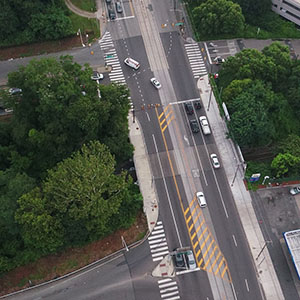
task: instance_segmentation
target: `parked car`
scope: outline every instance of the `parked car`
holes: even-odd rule
[[[217,56],[214,60],[217,65],[219,65],[225,62],[225,59],[220,56]]]
[[[102,80],[104,77],[104,75],[96,71],[93,71],[93,73],[91,77],[92,80]]]
[[[190,120],[190,126],[193,133],[198,133],[200,130],[197,120],[193,119],[194,120]]]
[[[106,0],[106,3],[110,4],[111,2],[111,0]]]
[[[213,167],[217,169],[220,168],[220,164],[218,158],[216,154],[212,154],[210,155]]]
[[[201,109],[201,104],[200,100],[196,100],[198,101],[194,101],[194,105],[195,109]]]
[[[117,13],[122,13],[123,11],[121,4],[118,0],[115,4]]]
[[[290,194],[295,195],[300,193],[300,186],[297,186],[290,189]]]
[[[161,87],[161,85],[159,81],[155,78],[151,78],[150,80],[153,85],[156,89],[160,89]]]
[[[9,91],[10,95],[22,94],[20,93],[22,93],[22,89],[18,88],[10,88]]]
[[[193,106],[191,102],[187,102],[185,103],[184,104],[185,109],[187,113],[187,114],[192,115],[194,113]]]
[[[196,265],[195,259],[192,251],[190,250],[189,249],[186,253],[187,262],[188,262],[189,269],[193,270],[196,269],[197,266]]]

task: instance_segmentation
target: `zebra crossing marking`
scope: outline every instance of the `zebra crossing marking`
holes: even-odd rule
[[[196,43],[192,43],[194,44],[186,44],[184,45],[186,52],[194,78],[199,78],[199,77],[207,74],[207,70],[198,44]]]
[[[115,82],[119,84],[124,84],[126,83],[125,79],[116,50],[114,47],[114,45],[110,32],[107,31],[99,41],[100,48],[104,51],[104,59],[106,66],[111,66],[112,70],[111,71],[108,75],[110,79],[111,82]]]
[[[166,278],[158,281],[158,285],[160,292],[161,298],[165,300],[175,300],[180,299],[178,286],[177,283],[177,282],[170,278]]]

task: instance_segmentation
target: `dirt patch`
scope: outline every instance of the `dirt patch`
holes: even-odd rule
[[[34,285],[56,278],[75,270],[102,258],[123,248],[121,240],[121,236],[123,236],[128,246],[129,245],[141,239],[148,230],[146,217],[143,213],[139,213],[136,221],[129,229],[125,230],[121,229],[109,236],[103,239],[80,248],[71,248],[57,254],[44,257],[33,263],[15,269],[2,276],[0,279],[0,296]]]
[[[81,46],[81,42],[79,36],[75,35],[75,36],[70,37],[54,41],[50,41],[18,46],[7,48],[0,48],[0,60],[7,60],[12,58],[16,58],[32,56],[62,51]]]

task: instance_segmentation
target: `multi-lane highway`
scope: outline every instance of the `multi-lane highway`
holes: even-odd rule
[[[192,247],[200,271],[178,275],[179,295],[184,295],[184,299],[258,299],[262,298],[254,267],[232,196],[223,170],[214,170],[209,159],[209,153],[218,153],[213,136],[204,137],[202,133],[192,134],[187,121],[205,114],[204,109],[194,112],[193,117],[187,117],[182,103],[199,98],[199,92],[196,86],[196,80],[206,73],[201,52],[193,42],[188,43],[178,32],[177,28],[171,25],[177,22],[172,10],[173,4],[159,1],[133,1],[133,8],[128,6],[136,18],[120,19],[110,23],[108,27],[121,62],[127,57],[132,57],[141,64],[140,70],[136,71],[124,66],[122,68],[131,93],[136,115],[142,126],[159,200],[160,218],[164,225],[169,249],[188,246]],[[209,207],[201,210],[195,198],[195,191],[204,191]],[[154,75],[163,86],[158,92],[149,81]]]

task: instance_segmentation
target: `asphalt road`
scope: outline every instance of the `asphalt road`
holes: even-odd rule
[[[128,252],[125,251],[116,258],[96,265],[84,271],[65,279],[33,289],[27,291],[7,298],[8,299],[36,300],[40,299],[59,300],[72,299],[77,300],[87,299],[91,300],[95,299],[99,300],[116,299],[114,300],[158,299],[159,293],[157,279],[153,278],[149,270],[153,270],[154,264],[151,259],[148,243],[146,242],[136,248],[132,249]]]

